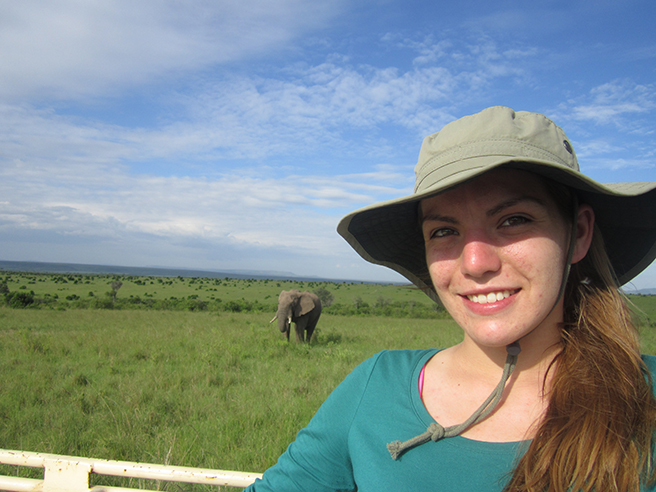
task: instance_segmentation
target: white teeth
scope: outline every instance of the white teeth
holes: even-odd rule
[[[510,292],[507,290],[495,293],[493,292],[486,295],[485,294],[475,295],[469,295],[467,296],[470,301],[483,304],[496,302],[504,299],[510,296]]]

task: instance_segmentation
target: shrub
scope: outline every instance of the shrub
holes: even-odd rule
[[[333,294],[324,287],[320,287],[316,289],[315,288],[314,292],[320,299],[323,307],[327,307],[331,306],[334,300]]]
[[[90,302],[90,307],[96,309],[113,309],[114,305],[112,300],[111,295],[107,295],[103,297],[94,297]]]
[[[325,310],[326,313],[345,316],[368,315],[398,318],[433,319],[445,319],[449,317],[448,313],[440,306],[436,305],[427,305],[422,303],[408,302],[393,302],[388,299],[383,301],[380,299],[372,306],[357,297],[352,304],[335,303]]]
[[[5,301],[10,307],[15,308],[26,308],[31,306],[35,303],[34,292],[26,293],[20,292],[22,293],[13,293],[5,294]]]
[[[244,306],[243,306],[241,302],[237,301],[234,301],[230,300],[224,304],[224,308],[226,311],[233,312],[240,312],[242,311]]]

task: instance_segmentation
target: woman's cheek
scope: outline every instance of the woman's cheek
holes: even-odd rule
[[[432,282],[439,295],[439,291],[448,289],[453,277],[453,269],[456,262],[445,260],[433,260],[429,265],[429,270]]]

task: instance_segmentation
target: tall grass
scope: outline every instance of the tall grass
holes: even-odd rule
[[[269,324],[270,314],[230,314],[154,311],[55,310],[19,310],[0,307],[0,367],[4,376],[0,391],[0,441],[5,448],[123,460],[249,471],[263,471],[273,464],[335,386],[361,361],[382,349],[446,346],[459,340],[459,330],[452,322],[439,320],[405,320],[391,318],[322,316],[316,341],[311,346],[285,342],[275,326]],[[125,480],[102,477],[102,484],[127,486]],[[38,477],[25,468],[8,472]],[[168,484],[169,490],[181,490],[179,484]]]

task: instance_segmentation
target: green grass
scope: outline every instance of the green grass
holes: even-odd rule
[[[164,463],[205,468],[262,471],[273,464],[335,386],[361,361],[382,349],[444,346],[457,342],[461,334],[452,321],[360,317],[322,316],[316,341],[310,346],[284,342],[266,314],[237,313],[233,314],[139,310],[58,310],[0,308],[0,365],[5,381],[0,388],[0,441],[5,448],[121,460]],[[128,486],[124,480],[102,477],[102,484]],[[169,484],[169,490],[180,490],[178,485]],[[29,468],[17,472],[29,476]]]
[[[647,296],[630,295],[629,298],[633,305],[633,309],[636,314],[635,318],[641,335],[641,340],[644,353],[652,354],[656,354],[656,296],[647,295]]]

